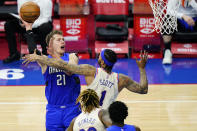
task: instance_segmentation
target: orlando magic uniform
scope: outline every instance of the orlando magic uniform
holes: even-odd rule
[[[136,131],[136,130],[135,126],[131,125],[128,125],[126,124],[122,127],[118,127],[120,126],[113,125],[106,129],[106,131]]]
[[[105,131],[105,127],[104,126],[100,120],[98,115],[100,110],[101,109],[97,108],[90,113],[85,113],[83,112],[78,116],[77,117],[75,120],[73,127],[73,131]]]
[[[58,69],[48,66],[46,72],[43,74],[45,79],[46,84],[45,93],[46,98],[48,102],[47,106],[46,119],[46,126],[47,130],[54,131],[52,130],[64,131],[69,125],[73,118],[80,114],[79,107],[80,106],[75,104],[76,100],[79,95],[80,91],[80,81],[78,76],[74,74],[70,76],[69,76],[62,70]],[[64,56],[60,57],[65,61],[68,62],[69,60],[69,54],[65,53]],[[53,57],[49,56],[47,57],[51,58]]]
[[[101,68],[97,68],[97,72],[95,78],[91,84],[86,88],[89,88],[95,90],[100,99],[100,107],[101,105],[103,109],[107,109],[112,102],[114,102],[117,97],[119,92],[118,91],[118,74],[114,72],[113,72],[110,74],[109,74]]]

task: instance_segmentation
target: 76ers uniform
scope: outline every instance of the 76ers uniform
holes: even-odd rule
[[[62,70],[58,69],[48,66],[46,72],[43,74],[45,79],[46,84],[45,93],[46,98],[48,102],[46,109],[47,109],[46,116],[46,126],[47,130],[52,131],[63,131],[67,128],[74,117],[81,113],[79,109],[79,105],[75,105],[76,100],[79,95],[80,91],[80,81],[78,76],[74,74],[70,76],[69,76]],[[60,57],[65,61],[68,62],[69,60],[69,54],[65,53],[64,56]],[[49,56],[47,57],[51,58],[53,57]]]
[[[73,128],[73,131],[105,131],[105,127],[104,126],[100,120],[98,115],[100,110],[101,109],[97,108],[90,113],[85,113],[83,112],[78,116],[77,117],[75,120]]]
[[[95,90],[100,99],[100,107],[101,105],[103,109],[107,109],[112,102],[114,102],[117,97],[119,92],[118,91],[118,74],[114,72],[113,72],[110,74],[109,74],[101,68],[97,68],[97,72],[95,78],[91,84],[86,88],[89,88]]]

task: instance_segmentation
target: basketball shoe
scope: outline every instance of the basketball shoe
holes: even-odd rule
[[[163,59],[162,64],[172,64],[172,54],[170,50],[168,49],[166,49],[164,54],[164,58]]]

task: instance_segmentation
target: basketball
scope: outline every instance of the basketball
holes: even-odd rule
[[[36,3],[32,2],[27,2],[25,3],[21,6],[20,11],[21,18],[25,21],[29,23],[33,23],[40,15],[40,8]]]

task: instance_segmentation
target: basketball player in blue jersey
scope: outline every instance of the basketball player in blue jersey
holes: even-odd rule
[[[40,63],[42,70],[46,83],[46,89],[45,91],[46,97],[48,101],[46,117],[46,126],[47,130],[52,131],[65,131],[73,118],[80,114],[79,107],[79,105],[76,105],[75,102],[80,92],[80,80],[78,76],[74,74],[71,74],[62,70],[51,67]],[[74,54],[63,53],[65,52],[65,44],[62,32],[60,31],[54,30],[46,37],[46,41],[50,50],[52,55],[57,56],[55,57],[60,58],[64,61],[74,64],[78,64],[78,59],[76,55]],[[49,54],[48,58],[53,58]]]
[[[130,125],[124,124],[124,118],[125,120],[128,115],[128,108],[124,103],[119,101],[117,101],[113,102],[109,107],[108,110],[110,118],[112,121],[112,126],[111,126],[105,130],[110,131],[141,131],[139,127],[132,125]]]
[[[140,57],[141,55],[141,59],[139,60],[135,59],[138,66],[140,73],[140,83],[136,82],[126,75],[120,73],[112,72],[112,69],[117,60],[116,53],[113,51],[109,49],[104,49],[106,50],[102,50],[99,56],[98,63],[100,67],[101,68],[95,68],[94,66],[87,64],[76,65],[67,63],[67,62],[60,60],[61,59],[48,58],[41,56],[35,54],[37,53],[27,55],[23,58],[25,59],[24,63],[28,64],[30,62],[37,61],[53,67],[67,71],[71,71],[70,72],[75,74],[84,75],[87,84],[87,88],[92,89],[96,91],[100,99],[100,105],[103,109],[107,109],[112,102],[116,99],[118,95],[122,90],[124,88],[128,89],[129,91],[141,94],[146,94],[148,91],[148,83],[145,68],[147,62],[148,56],[149,55],[145,52],[141,52]]]
[[[80,91],[80,80],[78,76],[74,74],[70,74],[70,73],[47,65],[40,62],[37,63],[41,66],[42,71],[46,84],[45,92],[46,98],[48,102],[46,109],[46,130],[49,131],[65,131],[74,117],[81,113],[79,109],[79,105],[75,104],[76,100],[79,95]],[[65,53],[65,45],[64,38],[61,31],[54,30],[54,31],[47,35],[46,40],[51,55],[42,57],[49,58],[57,57],[54,59],[60,59],[66,62],[74,64],[78,64],[78,59],[76,55],[72,53],[72,54]]]

